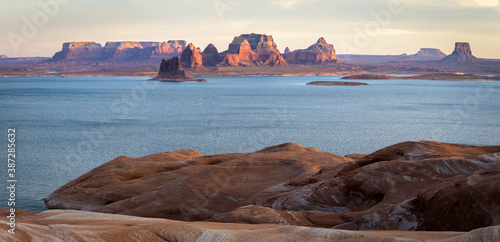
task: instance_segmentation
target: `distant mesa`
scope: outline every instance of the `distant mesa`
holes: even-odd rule
[[[415,56],[428,57],[444,57],[447,55],[439,49],[431,48],[422,48],[415,54],[414,54]]]
[[[220,63],[223,59],[223,58],[219,53],[217,49],[213,44],[209,44],[204,50],[202,53],[202,61],[204,66],[214,67],[215,66]]]
[[[279,51],[271,35],[259,34],[251,33],[253,34],[243,34],[239,36],[236,36],[230,44],[227,51],[223,52],[224,58],[219,65],[222,66],[286,66],[287,64],[285,60]]]
[[[190,43],[183,51],[180,59],[182,67],[186,68],[197,69],[205,67],[203,65],[202,56],[198,49],[193,45],[195,44]]]
[[[0,59],[9,58],[5,55],[0,55]]]
[[[442,62],[455,63],[473,63],[479,61],[476,57],[472,55],[472,52],[469,43],[463,42],[459,42],[455,43],[455,49],[452,54],[445,57],[440,61]]]
[[[187,81],[208,82],[204,79],[194,79],[190,77],[188,77],[182,67],[180,58],[176,56],[168,60],[164,59],[162,60],[158,74],[159,75],[151,80],[165,81],[178,82]]]
[[[66,60],[75,61],[92,60],[96,60],[100,61],[105,60],[135,60],[157,58],[162,58],[175,56],[179,56],[186,47],[186,41],[182,40],[171,40],[167,42],[137,42],[131,41],[111,42],[107,42],[104,47],[100,44],[95,42],[68,42],[63,44],[62,50],[56,53],[51,60],[55,61]]]
[[[288,63],[295,64],[321,64],[338,63],[336,56],[336,52],[333,45],[327,43],[325,39],[321,36],[316,43],[312,45],[307,49],[301,49],[290,52],[285,55],[285,59]]]

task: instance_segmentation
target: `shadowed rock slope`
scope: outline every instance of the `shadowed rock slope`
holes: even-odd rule
[[[44,200],[48,208],[74,209],[109,213],[192,221],[208,221],[232,223],[277,224],[355,230],[416,230],[439,231],[468,231],[482,227],[500,225],[500,146],[483,147],[423,141],[401,143],[384,148],[368,155],[350,155],[343,157],[290,143],[275,146],[251,153],[241,153],[205,156],[193,150],[183,150],[152,155],[139,158],[119,157],[94,169],[60,188]]]

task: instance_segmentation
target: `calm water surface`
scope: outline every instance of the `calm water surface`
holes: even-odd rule
[[[408,140],[430,140],[477,145],[500,145],[500,82],[400,80],[368,80],[369,86],[305,86],[306,82],[315,81],[335,80],[341,77],[250,77],[206,78],[210,83],[186,83],[148,82],[143,77],[82,77],[70,78],[48,77],[0,78],[0,129],[7,144],[7,128],[16,128],[17,174],[16,209],[43,210],[45,205],[40,200],[67,182],[118,156],[125,155],[133,157],[181,149],[194,149],[206,154],[237,152],[249,152],[285,142],[293,142],[341,155],[353,153],[369,153],[389,145]],[[0,189],[1,207],[7,207],[7,189]],[[1,181],[7,185],[7,164],[3,162]],[[0,152],[6,161],[7,151],[6,145]]]

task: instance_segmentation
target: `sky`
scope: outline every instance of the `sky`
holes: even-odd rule
[[[163,41],[180,39],[190,42],[203,49],[212,42],[220,51],[224,51],[235,36],[246,33],[271,34],[282,52],[287,46],[292,50],[306,48],[317,41],[318,37],[323,37],[336,48],[338,54],[414,54],[421,48],[438,48],[448,54],[452,53],[455,42],[469,42],[474,55],[481,58],[500,58],[500,7],[499,0],[297,0],[25,0],[21,1],[7,0],[0,0],[0,54],[12,57],[37,56],[51,56],[62,48],[62,43],[74,41],[95,41],[104,45],[106,41]]]

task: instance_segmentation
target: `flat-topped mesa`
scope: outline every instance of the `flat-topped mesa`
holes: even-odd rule
[[[63,44],[62,50],[54,55],[52,61],[63,60],[127,60],[148,59],[157,57],[162,58],[166,57],[179,56],[186,47],[186,42],[183,40],[171,40],[167,42],[146,42],[130,41],[108,42],[103,47],[101,44],[94,42],[68,42]]]
[[[463,42],[456,42],[455,45],[455,49],[452,54],[445,57],[440,61],[442,62],[455,63],[473,63],[479,61],[476,57],[472,55],[472,52],[469,43]]]
[[[104,50],[101,44],[94,42],[67,42],[63,44],[62,50],[54,54],[51,60],[100,60],[104,59]]]
[[[411,56],[419,57],[423,57],[428,58],[426,57],[435,58],[442,58],[446,56],[446,54],[439,49],[431,48],[422,48],[415,54]]]
[[[180,58],[176,56],[172,57],[174,58],[168,59],[169,60],[165,59],[162,60],[158,74],[159,75],[151,80],[166,81],[179,82],[184,81],[188,81],[207,82],[206,80],[202,79],[194,79],[190,77],[188,77],[182,67]]]
[[[209,44],[203,51],[202,54],[202,60],[204,65],[207,66],[215,66],[221,62],[223,58],[219,53],[217,49],[213,44]]]
[[[285,59],[288,63],[295,64],[323,64],[338,63],[336,56],[336,52],[333,45],[327,43],[325,39],[321,36],[316,43],[312,45],[307,49],[302,49],[296,50],[285,55]]]
[[[251,33],[253,34],[244,34],[235,37],[229,45],[228,50],[226,51],[224,59],[220,65],[243,66],[258,66],[262,65],[275,66],[283,66],[288,65],[279,51],[271,35]]]
[[[180,62],[181,60],[181,65],[185,68],[197,69],[205,67],[203,65],[203,63],[202,56],[199,51],[194,45],[194,44],[190,43],[184,50],[181,55]]]

